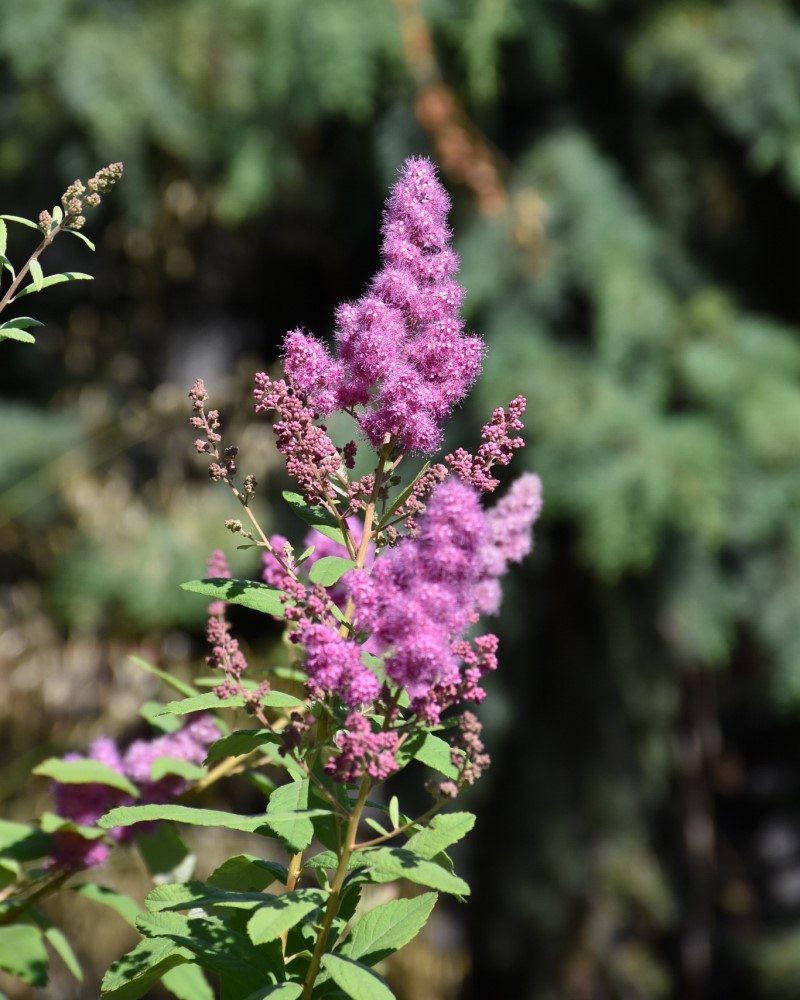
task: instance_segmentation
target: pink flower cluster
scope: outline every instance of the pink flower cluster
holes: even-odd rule
[[[432,452],[439,446],[442,424],[456,403],[465,396],[480,371],[484,347],[479,337],[465,336],[459,312],[464,290],[454,279],[459,259],[449,246],[450,233],[445,222],[450,202],[430,160],[412,157],[405,164],[388,200],[383,223],[382,267],[364,296],[355,303],[344,303],[337,312],[336,357],[332,358],[323,342],[298,329],[289,333],[284,342],[286,378],[319,414],[362,406],[358,414],[360,425],[373,445],[380,446],[388,436],[398,441],[404,450]]]
[[[219,738],[221,734],[212,718],[204,713],[196,716],[178,731],[147,740],[135,740],[123,754],[111,738],[101,737],[91,745],[87,759],[100,762],[132,781],[140,790],[142,803],[163,803],[173,801],[187,788],[186,780],[176,775],[168,775],[156,781],[152,777],[152,765],[157,759],[168,758],[199,764],[205,759],[209,745]],[[132,803],[132,799],[123,791],[101,783],[56,783],[53,790],[56,812],[62,818],[81,826],[93,827],[98,819],[113,807]],[[104,862],[111,848],[104,840],[86,838],[77,831],[62,830],[56,833],[54,857],[62,865],[76,869],[96,866]],[[129,837],[136,827],[116,828],[108,832],[113,840],[121,841]],[[85,759],[77,754],[69,754],[63,759],[70,761]]]

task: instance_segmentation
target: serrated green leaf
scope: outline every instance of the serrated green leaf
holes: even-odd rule
[[[285,885],[288,879],[288,869],[277,862],[263,860],[250,855],[238,855],[230,858],[216,869],[207,879],[207,883],[218,888],[236,891],[261,891],[275,881]]]
[[[169,775],[174,775],[189,781],[197,781],[202,779],[206,774],[205,768],[201,766],[182,759],[170,757],[159,757],[151,764],[150,779],[155,782]]]
[[[51,925],[44,929],[44,937],[48,943],[60,957],[76,981],[83,982],[83,972],[76,956],[69,942],[59,928]]]
[[[151,986],[158,982],[168,970],[182,964],[194,961],[193,953],[166,938],[151,938],[140,941],[136,947],[113,963],[103,978],[101,997],[116,1000],[137,1000],[148,992]]]
[[[199,711],[205,711],[211,709],[231,709],[244,707],[245,701],[244,696],[238,695],[227,698],[220,698],[212,692],[206,692],[178,701],[171,702],[164,706],[161,714],[183,715]],[[305,708],[305,702],[291,695],[282,692],[274,691],[262,696],[259,702],[262,707],[281,708]]]
[[[326,556],[313,563],[309,571],[309,578],[313,583],[328,587],[336,583],[340,578],[353,569],[355,565],[351,559],[337,556]]]
[[[95,251],[95,244],[82,233],[73,229],[65,229],[63,231],[81,240],[91,251]]]
[[[208,579],[188,581],[180,585],[181,589],[215,599],[242,606],[277,617],[283,617],[286,605],[294,605],[293,601],[284,602],[280,599],[285,596],[284,592],[260,582],[241,579],[209,578]]]
[[[266,729],[257,729],[255,730],[238,730],[218,740],[209,746],[205,764],[211,764],[229,757],[240,756],[251,752],[263,746],[274,746],[280,744],[280,738],[274,733]]]
[[[44,279],[42,268],[38,260],[32,258],[29,262],[29,271],[35,291],[41,291],[43,287]]]
[[[343,533],[333,516],[321,506],[312,506],[307,504],[302,496],[290,491],[283,491],[283,497],[292,510],[300,519],[320,533],[345,547],[345,541]]]
[[[335,852],[328,850],[314,855],[303,862],[303,868],[335,870],[340,862]],[[351,855],[346,870],[351,871],[364,867],[365,863],[361,856],[362,852],[358,852]]]
[[[50,276],[41,281],[41,288],[36,288],[33,282],[14,295],[15,300],[28,294],[36,292],[56,284],[67,282],[82,280],[93,280],[92,275],[87,274],[80,272],[66,272]]]
[[[220,918],[207,914],[184,915],[173,912],[144,913],[136,923],[143,934],[149,937],[166,937],[191,951],[200,965],[228,979],[224,993],[232,997],[246,995],[261,986],[270,973],[282,972],[283,962],[279,947],[275,956],[262,948],[256,948],[245,935],[238,932]],[[279,968],[270,968],[270,958],[279,964]]]
[[[137,788],[125,777],[99,761],[89,760],[66,761],[58,758],[49,758],[33,768],[33,774],[50,778],[64,784],[100,784],[115,788],[137,798],[140,794]]]
[[[12,327],[3,327],[0,331],[0,341],[7,339],[11,339],[19,342],[32,344],[36,342],[35,337],[23,330]]]
[[[412,836],[404,846],[421,857],[429,860],[434,858],[452,844],[458,842],[473,828],[476,818],[474,814],[467,812],[454,812],[435,816],[427,827]]]
[[[108,907],[116,912],[133,926],[141,911],[140,907],[133,899],[117,890],[94,883],[86,883],[80,886],[72,887],[72,891],[84,898]]]
[[[310,780],[306,778],[300,781],[293,781],[276,788],[270,797],[267,808],[267,820],[273,830],[285,844],[290,852],[295,853],[303,850],[308,847],[314,836],[314,829],[310,819],[297,815],[298,810],[307,810]],[[317,810],[318,815],[326,815],[326,810]]]
[[[14,222],[36,230],[40,230],[38,224],[23,217],[9,214],[1,214],[0,219]]]
[[[399,765],[404,766],[411,759],[417,760],[447,777],[453,779],[458,777],[459,771],[452,762],[451,756],[453,748],[444,740],[432,733],[416,733],[409,737],[396,754]]]
[[[267,900],[251,917],[247,924],[248,935],[253,943],[258,945],[275,940],[311,913],[325,904],[328,895],[321,890],[313,889],[301,889],[285,893]]]
[[[214,1000],[215,994],[213,989],[206,978],[200,966],[190,963],[174,967],[166,972],[162,978],[162,985],[179,1000]]]
[[[111,829],[117,826],[129,826],[142,822],[165,820],[192,825],[256,832],[267,824],[267,816],[242,816],[219,810],[194,808],[177,804],[148,804],[135,806],[126,806],[115,808],[99,819],[97,825],[104,829]]]
[[[438,898],[437,893],[425,893],[414,898],[391,900],[370,910],[356,923],[342,948],[342,954],[368,965],[373,965],[402,948],[413,939],[425,924]]]
[[[175,677],[135,655],[131,655],[129,658],[136,666],[157,677],[170,687],[187,697],[197,694],[197,690],[194,686]]]
[[[26,330],[32,327],[44,327],[43,323],[30,317],[22,316],[4,322],[0,324],[0,330],[10,327]]]
[[[271,897],[259,891],[233,891],[220,888],[201,881],[193,880],[187,882],[166,884],[153,889],[147,896],[145,901],[149,912],[165,912],[187,910],[217,906],[238,909],[252,910],[268,902]]]
[[[30,924],[19,923],[0,927],[0,968],[8,972],[34,987],[44,987],[48,981],[48,958],[40,929]]]
[[[321,965],[328,972],[335,983],[353,1000],[394,1000],[394,995],[380,976],[366,966],[338,955],[328,954],[322,956]]]
[[[357,853],[361,861],[369,866],[372,882],[384,883],[404,878],[411,882],[456,895],[464,896],[470,894],[470,888],[466,882],[430,860],[424,859],[404,848],[371,847]]]

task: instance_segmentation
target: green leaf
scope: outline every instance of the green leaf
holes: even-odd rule
[[[160,714],[183,715],[202,710],[229,708],[230,709],[243,707],[245,703],[244,696],[239,695],[227,698],[220,698],[212,692],[206,692],[178,701],[170,702],[165,706]],[[276,691],[265,695],[260,699],[259,704],[265,707],[278,708],[305,708],[305,702],[291,695]]]
[[[411,837],[403,847],[426,859],[433,859],[450,845],[459,841],[473,828],[476,818],[474,814],[467,812],[455,812],[435,816],[427,827]]]
[[[52,834],[60,831],[77,832],[87,839],[98,839],[104,837],[104,831],[93,827],[80,825],[71,820],[65,819],[50,812],[44,812],[40,817],[40,823],[42,830],[46,833]]]
[[[0,927],[0,968],[16,976],[33,987],[44,987],[48,981],[48,958],[40,929],[32,925],[19,923]]]
[[[0,854],[21,862],[34,860],[49,854],[52,846],[52,839],[34,826],[7,820],[0,820]]]
[[[141,705],[138,714],[152,726],[166,733],[172,733],[182,728],[184,722],[172,715],[161,714],[165,707],[165,703],[157,701],[148,700]]]
[[[129,826],[142,822],[165,820],[192,825],[223,828],[248,832],[256,832],[267,824],[267,816],[243,816],[219,810],[195,808],[177,804],[147,804],[114,808],[98,820],[98,826],[104,829],[111,829],[117,826]]]
[[[312,565],[309,572],[309,579],[313,583],[328,587],[336,583],[341,577],[354,568],[355,563],[350,559],[337,556],[326,556],[321,558]]]
[[[0,341],[7,339],[11,339],[17,341],[25,343],[35,343],[35,337],[23,330],[12,327],[4,327],[0,329]]]
[[[459,772],[452,762],[451,754],[453,749],[446,741],[431,733],[416,733],[407,739],[396,755],[398,762],[403,767],[410,759],[415,759],[449,778],[454,779],[458,777]]]
[[[31,259],[29,263],[29,271],[34,287],[36,291],[41,291],[44,283],[44,277],[41,265],[37,259]]]
[[[57,927],[50,925],[43,930],[44,937],[49,944],[60,957],[72,975],[77,981],[82,982],[84,977],[83,973],[77,958],[69,942],[62,932]]]
[[[8,320],[0,324],[0,330],[10,327],[26,330],[32,327],[44,327],[43,323],[30,317],[23,316]]]
[[[181,584],[181,589],[194,593],[246,607],[256,611],[278,617],[283,617],[286,605],[281,599],[285,593],[264,583],[241,579],[210,578],[190,581]],[[294,601],[287,601],[288,605],[293,605]]]
[[[81,232],[71,229],[66,229],[61,231],[63,231],[77,238],[86,244],[91,251],[95,251],[96,248],[93,242]]]
[[[137,656],[131,655],[129,658],[136,666],[157,677],[169,686],[181,694],[188,697],[197,693],[196,688],[192,685],[174,677],[170,674],[152,665],[143,659]]]
[[[292,854],[308,848],[314,836],[314,829],[310,819],[297,815],[298,810],[306,810],[308,805],[310,779],[289,782],[275,789],[270,797],[267,808],[267,821],[272,829],[281,839]],[[328,810],[318,810],[317,814],[326,815]]]
[[[32,327],[44,327],[43,323],[30,317],[22,316],[0,323],[0,330],[10,328],[26,330]]]
[[[183,915],[173,912],[143,914],[136,924],[147,937],[166,937],[191,951],[200,965],[226,978],[230,993],[223,987],[223,995],[234,997],[244,996],[261,986],[270,974],[280,970],[270,968],[268,959],[275,957],[254,946],[245,935],[238,932],[218,916],[206,914]],[[277,954],[281,973],[284,966],[279,948]]]
[[[184,964],[168,970],[162,978],[162,985],[179,1000],[214,1000],[215,994],[199,965],[193,964]]]
[[[182,759],[170,757],[160,757],[152,762],[150,776],[152,781],[156,782],[169,775],[178,776],[188,781],[198,781],[206,776],[205,768]]]
[[[171,823],[159,823],[154,830],[150,830],[136,837],[136,845],[154,881],[159,882],[186,881],[193,874],[196,859]]]
[[[0,219],[14,222],[36,230],[40,230],[38,224],[25,218],[14,215],[6,214],[1,214]]]
[[[103,784],[120,790],[136,798],[140,795],[138,789],[125,777],[100,761],[88,760],[66,761],[58,758],[49,758],[33,769],[33,774],[44,776],[65,784]]]
[[[471,892],[466,882],[430,860],[421,858],[405,848],[372,847],[357,853],[361,861],[369,866],[372,881],[376,883],[384,883],[404,878],[412,882],[455,895],[465,896]]]
[[[303,868],[335,870],[340,862],[335,852],[329,850],[318,853],[303,862]],[[352,871],[365,866],[365,862],[362,856],[362,852],[358,852],[351,855],[347,867],[347,871]]]
[[[94,883],[86,883],[79,886],[73,887],[72,891],[81,896],[92,901],[108,907],[116,912],[133,926],[141,911],[140,907],[133,899],[117,890]]]
[[[342,949],[342,954],[368,965],[373,965],[402,948],[413,939],[425,924],[438,898],[437,893],[425,893],[414,898],[391,900],[368,911],[355,925]]]
[[[285,893],[267,900],[250,918],[247,925],[248,934],[252,942],[257,945],[275,940],[315,910],[325,905],[328,895],[319,889],[301,889]]]
[[[382,978],[369,968],[356,962],[338,955],[327,954],[322,957],[321,965],[328,972],[335,983],[353,1000],[394,1000],[394,996]]]
[[[113,963],[102,980],[102,997],[117,1000],[136,1000],[146,994],[152,986],[160,980],[167,971],[179,965],[193,961],[194,957],[190,951],[165,938],[152,938],[143,940],[132,950]]]
[[[54,206],[52,211],[51,216],[55,225],[61,222],[63,218],[63,209],[59,205]]]
[[[335,517],[322,507],[308,505],[302,496],[290,491],[284,491],[282,495],[284,499],[298,517],[321,534],[344,546],[345,542],[344,536],[336,521]]]
[[[255,730],[238,730],[218,740],[209,747],[205,763],[211,764],[229,757],[240,756],[251,752],[263,746],[272,746],[279,745],[280,739],[276,734],[266,729],[257,729]]]
[[[285,885],[288,879],[288,869],[277,862],[263,860],[250,855],[237,855],[227,860],[212,873],[207,880],[207,884],[223,889],[238,891],[261,891],[275,881]]]
[[[277,985],[261,988],[247,996],[244,1000],[296,1000],[301,996],[303,989],[302,983],[295,983],[285,982]]]
[[[416,485],[430,466],[430,461],[426,461],[412,481],[393,500],[378,524],[376,530],[381,531],[387,524],[391,522],[396,511],[402,504],[406,502],[411,495]]]
[[[56,284],[67,282],[82,280],[94,280],[91,275],[79,272],[64,272],[64,273],[53,275],[46,278],[41,282],[41,288],[36,288],[33,282],[14,295],[15,300],[25,295],[33,293]]]
[[[147,896],[145,901],[149,912],[166,912],[218,906],[239,909],[252,910],[270,901],[270,896],[258,891],[232,891],[213,886],[205,882],[193,880],[189,882],[166,884],[153,889]]]
[[[400,825],[399,801],[397,796],[393,795],[390,800],[389,805],[389,816],[393,829],[397,829]]]
[[[7,244],[7,227],[4,221],[0,218],[0,255],[5,255]]]

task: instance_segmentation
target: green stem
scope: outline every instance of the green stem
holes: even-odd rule
[[[321,963],[331,926],[339,908],[340,894],[347,872],[350,859],[353,852],[359,823],[369,793],[370,785],[369,777],[365,775],[362,779],[360,790],[349,821],[337,868],[331,887],[329,899],[318,934],[314,952],[304,982],[300,1000],[310,1000],[311,994]]]

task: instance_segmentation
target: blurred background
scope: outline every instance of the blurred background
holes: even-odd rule
[[[89,270],[96,281],[51,288],[24,310],[48,322],[36,346],[0,345],[0,657],[5,695],[0,704],[0,794],[4,816],[25,819],[49,803],[46,781],[28,776],[34,763],[108,733],[124,740],[143,733],[139,705],[165,692],[128,660],[134,652],[183,677],[202,668],[204,604],[176,586],[203,573],[210,549],[224,545],[238,573],[257,573],[252,553],[238,553],[221,522],[237,514],[224,490],[210,485],[193,449],[187,393],[195,377],[204,377],[246,471],[257,473],[264,524],[301,540],[275,500],[285,485],[266,422],[251,419],[251,375],[275,364],[283,332],[298,325],[329,336],[336,304],[359,296],[377,267],[381,203],[406,155],[431,155],[452,195],[469,324],[489,344],[485,375],[452,424],[448,441],[474,447],[489,412],[520,392],[528,396],[526,447],[510,470],[540,472],[546,501],[533,557],[506,582],[500,669],[481,711],[493,766],[465,802],[480,818],[458,861],[475,890],[469,907],[443,907],[432,936],[387,973],[403,1000],[504,997],[532,1000],[635,1000],[800,997],[800,6],[787,0],[181,0],[7,0],[0,11],[0,211],[35,217],[75,179],[122,159],[126,176],[87,223],[97,254],[64,237],[44,256],[45,271]],[[105,942],[94,910],[69,917],[90,972],[83,988],[54,972],[50,997],[91,997],[119,941]],[[243,616],[240,623],[252,656],[267,655],[276,638]],[[9,257],[20,264],[34,246],[29,230],[12,229]]]

